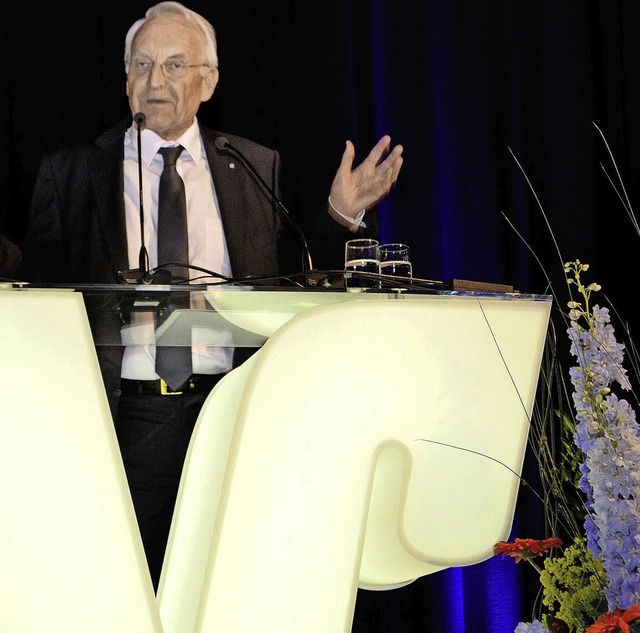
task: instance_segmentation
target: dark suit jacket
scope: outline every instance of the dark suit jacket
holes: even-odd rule
[[[61,149],[43,158],[34,189],[27,235],[22,245],[23,263],[15,278],[28,281],[73,284],[120,284],[118,272],[129,269],[123,190],[124,135],[131,122],[130,116],[100,136],[94,143]],[[215,148],[215,140],[222,133],[200,128],[217,195],[234,278],[257,275],[272,275],[301,272],[301,239],[284,220],[270,196],[242,162]],[[307,237],[311,253],[318,254],[323,268],[343,268],[344,242],[355,235],[333,219],[324,206],[314,221]],[[250,161],[273,192],[280,198],[281,159],[278,152],[238,136],[224,134]],[[114,412],[117,405],[121,350],[98,347],[105,385]],[[111,327],[107,322],[92,323],[92,327]]]
[[[22,253],[19,246],[0,233],[0,278],[12,278],[12,277],[19,266],[22,258]]]

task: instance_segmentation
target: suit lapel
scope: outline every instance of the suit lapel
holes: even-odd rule
[[[121,137],[118,142],[109,145],[94,153],[90,159],[90,176],[93,190],[95,194],[95,201],[98,223],[98,230],[103,238],[107,258],[116,271],[129,269],[123,192],[124,188],[123,175],[123,141]]]
[[[238,168],[237,162],[232,156],[216,151],[212,136],[203,131],[203,140],[220,208],[221,219],[230,260],[234,276],[250,274],[243,269],[242,253],[246,252],[247,228],[247,215],[246,200],[243,205],[243,194],[246,184],[243,178],[244,170]]]

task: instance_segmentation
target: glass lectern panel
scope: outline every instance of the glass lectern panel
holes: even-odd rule
[[[65,290],[82,293],[94,340],[96,346],[189,346],[196,344],[213,347],[258,348],[281,326],[296,315],[315,307],[348,301],[417,301],[421,302],[475,300],[526,301],[551,301],[551,296],[516,293],[496,293],[484,291],[392,288],[352,291],[330,288],[275,287],[240,285],[134,285],[130,284],[102,285],[56,285],[42,286],[14,284],[10,290],[22,292],[46,292],[52,290]]]

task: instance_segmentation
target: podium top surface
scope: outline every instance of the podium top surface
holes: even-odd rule
[[[122,284],[86,285],[35,285],[15,283],[1,285],[0,289],[24,293],[79,292],[83,297],[96,345],[191,345],[195,332],[199,342],[209,346],[232,347],[260,347],[272,333],[293,317],[312,308],[353,301],[402,301],[426,303],[448,301],[481,301],[552,302],[552,296],[505,292],[491,292],[486,289],[496,287],[489,284],[478,285],[482,290],[435,289],[431,287],[402,287],[349,291],[333,288],[217,284],[153,285]],[[127,339],[121,337],[121,332],[127,330]],[[147,328],[137,327],[146,320]],[[464,288],[474,287],[465,282]],[[154,322],[156,327],[147,327]]]

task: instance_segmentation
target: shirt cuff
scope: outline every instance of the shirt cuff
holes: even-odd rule
[[[364,209],[357,213],[355,218],[351,218],[338,211],[333,204],[330,195],[328,198],[329,207],[328,207],[331,217],[342,225],[348,228],[352,232],[357,232],[362,227],[367,227],[363,220],[366,210]]]

